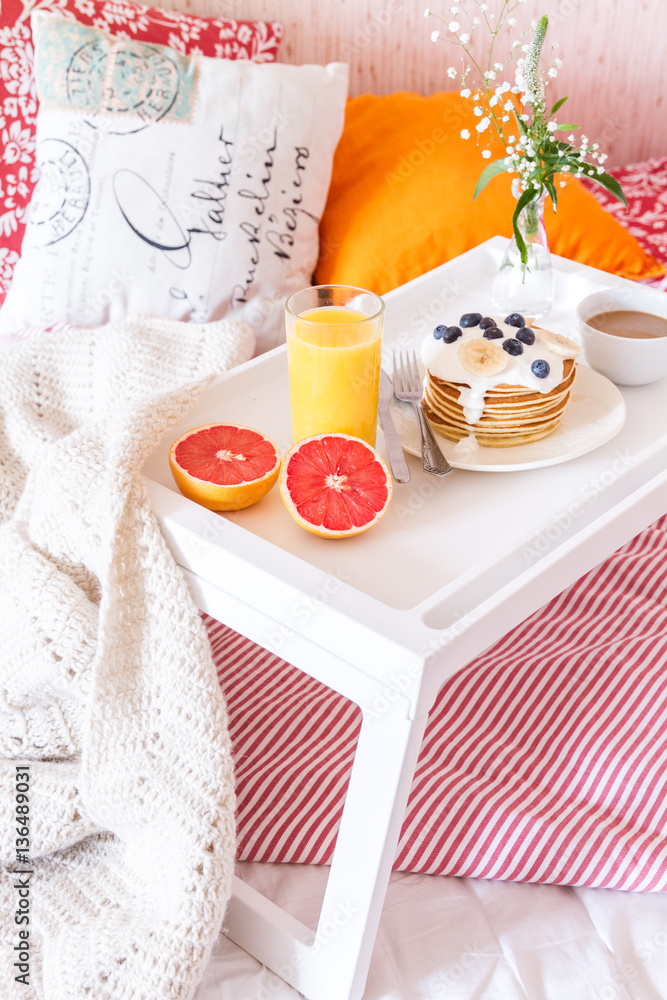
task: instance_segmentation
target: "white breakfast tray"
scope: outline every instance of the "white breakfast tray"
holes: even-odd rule
[[[151,502],[199,607],[361,705],[365,713],[319,926],[334,926],[342,898],[357,914],[323,949],[306,927],[240,883],[228,919],[231,937],[313,1000],[360,998],[428,709],[445,679],[667,510],[667,382],[621,390],[627,410],[624,424],[612,439],[586,454],[546,467],[490,473],[457,469],[442,480],[423,474],[419,460],[410,456],[411,483],[394,486],[393,502],[383,520],[368,533],[341,541],[318,539],[292,523],[276,488],[253,508],[219,516],[183,498],[173,485],[166,456],[171,441],[193,425],[228,420],[260,428],[285,451],[290,444],[286,352],[283,346],[217,379],[145,465]],[[437,323],[453,323],[466,311],[492,312],[489,289],[507,241],[498,237],[385,296],[384,367],[390,372],[392,348],[417,348]],[[556,306],[542,324],[577,341],[574,311],[577,301],[594,290],[625,283],[607,274],[554,257]]]
[[[285,347],[281,347],[221,377],[152,456],[145,469],[149,479],[169,490],[170,497],[152,487],[158,513],[168,506],[168,525],[188,522],[209,536],[216,549],[257,567],[272,580],[271,592],[284,586],[310,593],[323,579],[339,581],[334,593],[328,594],[327,607],[343,618],[377,630],[417,650],[460,619],[522,574],[534,572],[630,509],[667,474],[667,387],[664,382],[622,390],[628,411],[624,428],[609,442],[584,456],[551,467],[487,475],[458,470],[441,480],[423,474],[418,459],[408,458],[413,480],[407,485],[396,484],[389,512],[371,532],[340,542],[315,538],[296,526],[285,510],[277,489],[255,506],[233,514],[217,516],[180,497],[172,481],[166,456],[170,441],[195,424],[227,419],[259,428],[274,439],[284,453],[291,443]],[[395,345],[417,348],[438,322],[454,322],[463,311],[490,311],[489,285],[505,240],[497,238],[386,295],[384,367],[391,372],[391,351]],[[579,299],[601,286],[624,283],[610,275],[554,257],[557,305],[543,324],[578,341],[573,309]],[[237,576],[236,594],[254,600],[255,587]],[[262,601],[281,621],[287,612],[283,600]],[[193,571],[211,572],[190,555],[188,561]],[[652,510],[637,519],[637,530],[654,516]],[[581,556],[582,574],[591,561]],[[636,526],[632,522],[622,537],[630,536]],[[667,502],[657,505],[656,515],[667,508]],[[384,452],[380,430],[378,448]],[[290,623],[299,629],[298,617]]]

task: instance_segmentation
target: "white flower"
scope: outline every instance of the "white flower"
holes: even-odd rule
[[[483,150],[481,154],[483,158],[487,159],[491,157],[491,151],[487,149],[488,150]]]
[[[480,25],[481,23],[481,19],[478,17],[474,17],[473,21],[473,25],[476,26]]]
[[[460,91],[460,96],[464,98],[468,98],[472,95],[470,89],[466,88]]]
[[[557,77],[557,69],[556,69],[552,67],[548,71],[548,77],[552,79]]]
[[[509,18],[507,23],[510,27],[514,27],[517,23],[516,19],[514,18]]]
[[[477,117],[481,117],[483,113],[482,109],[479,107],[475,107],[474,109],[474,113]]]
[[[557,126],[556,122],[552,121],[551,121],[547,123],[547,130],[553,133],[557,130]]]
[[[562,68],[563,63],[561,59],[560,58],[556,58],[555,60],[555,64],[558,69]]]
[[[450,9],[451,13],[454,14],[458,14],[459,12],[459,7],[455,6],[452,6]]]
[[[506,115],[502,117],[502,121],[504,122],[508,122],[510,119],[508,115]]]
[[[460,27],[459,23],[456,21],[452,21],[448,26],[450,31],[454,33],[458,32],[458,31]]]
[[[486,116],[477,124],[476,129],[480,133],[484,131],[489,127],[490,123],[490,119]]]
[[[505,103],[504,108],[505,110],[510,112],[514,109],[514,105],[512,101],[509,100]]]
[[[493,107],[498,104],[498,99],[495,95],[490,98],[489,103],[491,107]]]
[[[598,159],[599,159],[600,164],[604,163],[607,159],[609,155],[604,153],[599,155]]]
[[[470,133],[468,129],[463,129],[460,134],[460,135],[462,139],[466,140],[470,138]]]
[[[580,141],[581,146],[584,147],[586,146],[588,142],[588,138],[584,135],[582,135]]]
[[[431,14],[431,12],[429,8],[426,8],[424,12],[424,15],[427,19]]]
[[[503,64],[498,62],[494,63],[494,69],[498,72],[502,72],[503,68]]]
[[[563,180],[562,179],[559,183],[559,185],[561,188],[565,187],[567,182]]]
[[[453,67],[449,67],[447,71],[447,75],[452,79],[455,79],[457,75],[457,70]]]
[[[470,39],[470,38],[469,34],[464,33],[460,35],[460,42],[464,45],[468,43]]]
[[[485,80],[490,81],[495,80],[496,76],[496,74],[493,70],[489,70],[485,72],[484,71],[483,76]]]
[[[488,5],[485,3],[481,3],[480,8],[480,9],[482,12],[486,12],[488,9]]]
[[[434,30],[431,35],[431,41],[436,42],[440,36],[440,34],[439,30]]]
[[[600,166],[599,165],[596,169],[597,174],[599,175],[604,173],[604,167]]]

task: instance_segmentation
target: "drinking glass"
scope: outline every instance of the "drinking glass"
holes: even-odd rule
[[[361,438],[375,446],[384,304],[380,297],[364,289],[341,285],[311,286],[291,295],[286,302],[286,330],[293,443],[319,433],[342,432]]]

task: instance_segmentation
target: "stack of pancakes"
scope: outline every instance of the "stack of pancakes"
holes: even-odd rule
[[[573,359],[565,359],[563,365],[563,380],[551,391],[544,394],[515,385],[501,384],[486,391],[484,410],[480,419],[473,426],[467,422],[458,398],[463,384],[441,380],[429,372],[422,404],[434,428],[445,437],[456,442],[473,434],[479,444],[488,447],[506,447],[526,444],[544,438],[556,429],[568,401],[575,376],[575,363]]]
[[[576,373],[575,359],[582,351],[581,347],[565,337],[534,326],[529,328],[521,314],[513,313],[502,321],[476,313],[462,315],[458,326],[438,326],[424,342],[421,356],[427,371],[422,405],[435,430],[451,441],[457,442],[474,436],[478,444],[487,447],[509,447],[528,444],[546,437],[556,429],[567,405]]]

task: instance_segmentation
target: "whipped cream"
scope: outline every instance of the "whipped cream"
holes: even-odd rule
[[[458,349],[467,341],[484,339],[482,328],[476,327],[462,329],[462,336],[451,343],[446,343],[431,334],[424,339],[421,355],[423,364],[433,376],[448,382],[463,383],[459,388],[459,402],[462,407],[467,423],[472,425],[479,421],[484,411],[486,393],[500,384],[520,386],[529,390],[547,394],[563,381],[563,358],[557,355],[541,342],[539,329],[532,327],[536,336],[534,345],[522,344],[523,352],[518,355],[507,354],[507,364],[502,372],[492,375],[479,376],[471,374],[461,363]],[[531,372],[531,365],[538,359],[546,361],[551,369],[547,378],[538,378]],[[517,328],[491,317],[506,338],[516,338]],[[502,346],[503,340],[498,339],[490,342]]]

